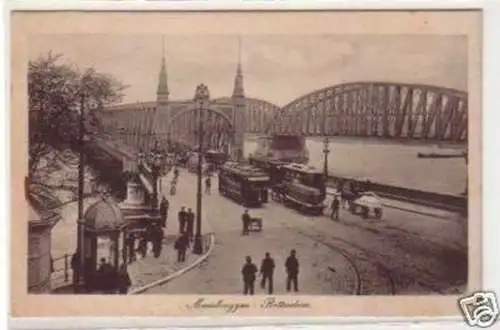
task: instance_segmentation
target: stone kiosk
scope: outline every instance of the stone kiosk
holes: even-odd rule
[[[125,225],[123,214],[119,207],[106,197],[99,201],[88,207],[84,215],[83,223],[84,249],[85,266],[83,274],[86,292],[92,292],[106,290],[106,285],[98,271],[100,264],[100,260],[104,259],[107,264],[107,269],[111,268],[118,272],[120,265],[119,253],[120,245],[123,241],[121,234]]]
[[[127,196],[125,200],[119,204],[119,206],[124,216],[125,225],[124,230],[124,247],[122,251],[122,256],[125,263],[133,262],[135,258],[135,252],[144,249],[144,244],[153,239],[149,236],[154,233],[154,228],[160,228],[161,219],[156,209],[151,206],[151,197],[154,192],[153,185],[149,181],[149,177],[136,172],[127,182]]]

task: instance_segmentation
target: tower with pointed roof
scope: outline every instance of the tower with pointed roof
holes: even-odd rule
[[[167,69],[165,51],[165,40],[162,35],[162,52],[161,65],[158,77],[158,81],[156,106],[156,110],[154,116],[154,120],[152,124],[152,132],[154,139],[162,143],[167,143],[169,131],[169,125],[171,117],[169,101],[169,94],[167,74]]]
[[[233,116],[233,121],[234,135],[232,147],[232,157],[236,160],[242,159],[244,154],[244,140],[246,113],[246,100],[243,83],[243,76],[241,62],[241,41],[238,37],[238,60],[236,74],[234,82],[232,98]]]

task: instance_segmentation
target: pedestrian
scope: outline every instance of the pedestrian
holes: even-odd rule
[[[126,239],[126,246],[127,246],[126,250],[128,255],[128,263],[134,262],[136,258],[135,251],[135,240],[134,234],[129,234]]]
[[[161,219],[162,223],[161,224],[163,228],[166,228],[167,223],[168,211],[169,207],[169,203],[167,199],[163,195],[160,205],[160,211]]]
[[[211,179],[209,175],[205,178],[205,193],[210,195],[211,193]]]
[[[332,207],[331,219],[337,221],[339,220],[339,214],[340,202],[337,196],[335,195],[333,200],[332,202],[331,209]]]
[[[244,286],[243,294],[246,295],[248,294],[253,295],[254,293],[254,287],[256,276],[257,271],[258,271],[256,266],[252,262],[252,260],[250,256],[246,256],[246,262],[241,270],[243,278]]]
[[[116,284],[115,279],[115,272],[113,267],[107,262],[105,258],[100,258],[100,266],[98,270],[99,288],[101,290],[106,294],[114,293]]]
[[[118,290],[120,294],[127,294],[130,287],[132,283],[129,274],[127,270],[127,264],[122,264],[118,273]]]
[[[155,226],[157,227],[153,228],[152,234],[153,252],[155,258],[159,258],[160,257],[163,245],[163,241],[164,235],[163,231],[161,227]]]
[[[180,234],[176,241],[174,247],[177,251],[177,262],[183,262],[185,261],[186,253],[187,248],[188,250],[189,244],[189,239],[187,233]]]
[[[81,269],[80,264],[80,254],[77,249],[72,256],[71,260],[72,276],[73,285],[75,292],[80,281],[80,273]]]
[[[171,183],[170,190],[170,195],[172,196],[176,194],[176,181],[172,181]]]
[[[270,257],[270,253],[266,251],[265,256],[265,257],[262,261],[260,271],[260,275],[262,276],[261,283],[261,288],[264,289],[266,288],[266,282],[268,282],[268,293],[269,295],[273,294],[273,275],[275,267],[275,263],[273,259]]]
[[[195,215],[190,207],[186,215],[186,231],[188,235],[189,240],[191,241],[194,235],[194,225]]]
[[[178,213],[179,230],[179,234],[181,234],[185,232],[185,228],[187,219],[187,214],[183,205]]]
[[[249,228],[251,220],[251,218],[248,212],[248,208],[247,210],[246,208],[242,216],[242,223],[243,227],[242,231],[242,235],[249,235]]]
[[[296,257],[296,251],[292,249],[290,255],[287,259],[285,263],[285,266],[287,274],[286,288],[287,292],[290,292],[292,284],[295,292],[298,292],[298,282],[299,264],[298,260]]]

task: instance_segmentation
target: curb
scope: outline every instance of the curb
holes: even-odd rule
[[[168,282],[180,276],[189,271],[197,266],[202,262],[207,259],[212,252],[215,245],[215,233],[209,233],[210,239],[209,247],[208,251],[199,258],[196,261],[182,269],[179,270],[172,274],[165,277],[161,279],[133,290],[128,293],[130,295],[139,294],[144,292],[152,288]]]
[[[432,213],[427,212],[423,212],[402,207],[394,206],[395,205],[386,204],[382,203],[382,205],[387,207],[390,208],[399,210],[411,213],[420,214],[420,215],[429,216],[442,219],[450,219],[450,217],[448,217]]]
[[[429,212],[424,212],[410,209],[410,208],[401,207],[393,205],[389,203],[381,203],[381,205],[386,207],[403,211],[411,213],[419,214],[421,215],[435,217],[445,219],[449,219],[449,217],[446,217],[442,216]],[[430,206],[419,204],[417,204],[413,203],[416,205],[420,205],[431,208],[436,208],[436,209],[450,212],[454,212],[453,211],[440,209],[432,206]],[[327,194],[332,196],[336,194],[332,192],[327,192]],[[386,198],[388,197],[383,197]]]

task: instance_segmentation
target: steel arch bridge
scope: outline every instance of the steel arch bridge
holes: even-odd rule
[[[311,92],[292,101],[280,109],[271,120],[266,128],[268,133],[273,134],[315,136],[333,136],[338,135],[349,136],[378,137],[402,139],[421,139],[425,140],[463,142],[467,140],[468,109],[468,97],[466,92],[437,86],[380,82],[355,82],[332,86]]]
[[[201,110],[201,119],[203,122],[203,147],[206,148],[219,150],[224,148],[231,143],[233,134],[233,127],[231,119],[224,113],[212,107]],[[198,109],[194,107],[190,107],[174,115],[168,124],[168,128],[171,140],[184,145],[193,146],[197,146],[199,137],[198,122],[198,117],[200,113]]]
[[[270,102],[263,100],[255,98],[246,98],[247,102],[246,115],[246,133],[264,133],[267,131],[269,124],[280,110],[280,107]]]

